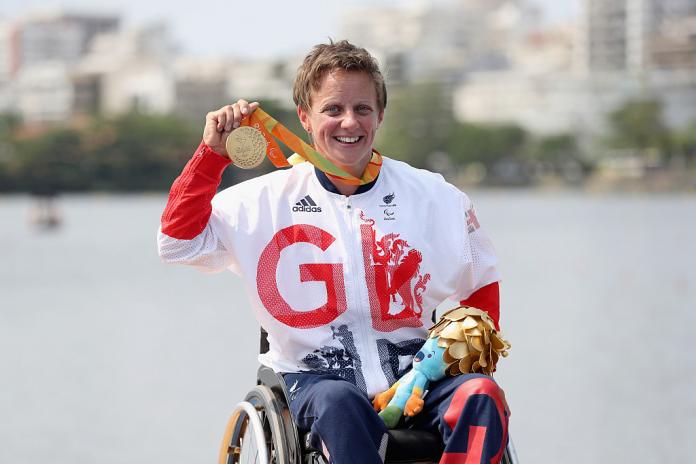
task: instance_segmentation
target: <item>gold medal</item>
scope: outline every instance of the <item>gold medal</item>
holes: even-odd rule
[[[226,149],[230,158],[235,166],[244,169],[251,169],[255,168],[261,164],[266,156],[267,142],[260,130],[250,126],[241,126],[231,132],[226,141]]]

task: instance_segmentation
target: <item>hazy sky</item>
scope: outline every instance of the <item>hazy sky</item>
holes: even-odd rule
[[[172,35],[184,51],[202,55],[218,56],[222,55],[267,57],[285,54],[289,52],[303,52],[313,44],[326,41],[327,37],[339,38],[341,12],[347,8],[366,5],[405,4],[412,0],[238,0],[213,0],[176,2],[159,0],[100,0],[98,9],[93,2],[83,0],[3,0],[0,6],[0,17],[15,18],[32,11],[60,8],[74,10],[107,11],[121,14],[127,26],[163,18],[170,26]],[[554,20],[570,16],[577,10],[576,3],[580,0],[528,0],[543,7],[547,18]]]

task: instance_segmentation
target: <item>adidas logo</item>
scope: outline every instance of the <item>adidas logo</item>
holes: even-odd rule
[[[294,207],[292,208],[293,212],[322,212],[321,207],[317,206],[317,205],[308,194],[306,196],[296,203]]]

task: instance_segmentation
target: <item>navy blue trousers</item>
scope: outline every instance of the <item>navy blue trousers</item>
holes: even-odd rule
[[[377,464],[383,462],[388,437],[386,427],[375,411],[368,397],[352,383],[332,374],[290,373],[284,375],[289,392],[289,406],[293,418],[300,429],[311,432],[312,445],[328,454],[333,464]],[[439,431],[445,445],[445,449],[440,464],[486,464],[499,461],[506,445],[509,412],[503,392],[491,378],[480,374],[468,374],[444,379],[429,385],[423,410],[417,415],[404,421],[403,427]]]

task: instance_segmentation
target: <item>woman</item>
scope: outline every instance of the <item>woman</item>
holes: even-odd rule
[[[207,114],[202,143],[172,188],[159,233],[159,254],[165,261],[192,265],[208,271],[232,270],[245,280],[253,308],[262,327],[268,332],[270,351],[260,356],[260,362],[283,374],[290,389],[290,409],[299,427],[312,431],[316,446],[338,463],[376,463],[383,462],[387,436],[385,427],[368,400],[394,382],[423,342],[436,305],[449,297],[486,310],[498,322],[498,274],[492,246],[480,227],[469,198],[437,175],[380,155],[373,148],[374,137],[384,117],[387,98],[383,77],[373,57],[365,50],[343,41],[315,46],[298,70],[293,93],[299,119],[313,142],[313,147],[335,165],[362,180],[358,186],[305,163],[238,184],[215,195],[223,170],[231,163],[224,145],[227,138],[259,105],[242,100]],[[503,393],[489,377],[463,374],[434,384],[425,399],[424,409],[413,421],[415,427],[439,429],[447,446],[442,462],[475,462],[499,459],[507,440],[507,410]]]

